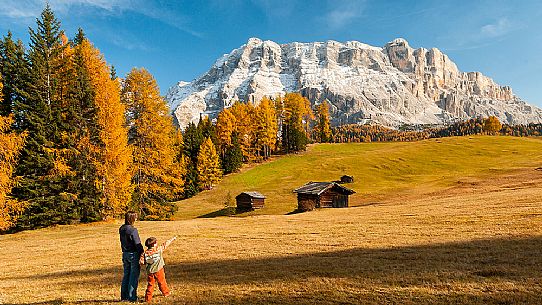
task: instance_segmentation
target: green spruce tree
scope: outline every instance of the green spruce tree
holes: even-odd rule
[[[100,138],[100,127],[98,123],[98,108],[95,102],[95,94],[91,82],[91,78],[87,69],[84,54],[83,43],[86,38],[82,29],[79,29],[77,34],[72,44],[73,48],[73,60],[75,72],[75,80],[73,89],[76,97],[76,104],[80,114],[75,118],[74,122],[78,128],[74,131],[76,138],[76,145],[78,153],[74,159],[72,165],[75,171],[75,174],[72,185],[77,189],[77,205],[82,222],[87,222],[101,220],[103,212],[101,203],[104,195],[99,186],[96,182],[99,178],[97,173],[96,162],[98,158],[98,149],[104,145]]]
[[[37,29],[30,29],[30,47],[28,56],[30,65],[28,87],[24,90],[27,94],[25,99],[15,101],[14,106],[18,128],[29,133],[15,174],[23,177],[12,192],[16,199],[27,203],[27,208],[17,222],[18,228],[22,229],[68,223],[79,220],[75,201],[76,197],[70,184],[73,178],[73,171],[69,164],[69,160],[74,153],[72,136],[70,132],[73,113],[76,109],[72,104],[70,85],[73,76],[70,72],[67,50],[67,41],[63,40],[63,33],[60,29],[60,24],[48,4],[37,21]]]
[[[184,178],[185,182],[184,195],[185,198],[189,198],[193,196],[199,192],[198,180],[197,161],[199,150],[203,140],[201,129],[197,128],[195,124],[191,122],[185,129],[183,133],[183,152],[187,159],[187,171]]]
[[[2,92],[4,99],[0,107],[0,115],[8,115],[14,112],[14,108],[16,104],[21,105],[28,97],[27,91],[29,88],[29,64],[27,60],[23,43],[19,39],[16,43],[13,39],[11,32],[9,32],[0,42],[0,70],[4,84]],[[18,126],[16,122],[14,126]]]
[[[231,145],[226,147],[224,155],[221,159],[222,168],[225,174],[233,173],[237,171],[241,168],[243,161],[243,155],[241,147],[239,141],[239,137],[237,133],[233,132],[231,136]]]

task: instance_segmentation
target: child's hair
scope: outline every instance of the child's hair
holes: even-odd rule
[[[145,246],[148,248],[152,248],[157,242],[157,239],[154,237],[149,237],[145,242]]]

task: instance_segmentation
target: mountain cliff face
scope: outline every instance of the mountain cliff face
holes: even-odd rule
[[[299,92],[310,100],[313,105],[326,100],[330,102],[330,110],[333,124],[360,123],[370,121],[393,127],[405,124],[443,124],[456,120],[462,120],[479,116],[496,116],[503,122],[513,124],[542,123],[542,110],[526,103],[514,95],[510,87],[498,85],[491,79],[478,72],[460,72],[455,64],[444,54],[437,49],[411,48],[405,39],[396,39],[380,48],[353,41],[342,43],[334,41],[307,43],[278,44],[274,42],[251,38],[246,44],[217,60],[208,72],[191,82],[180,82],[168,91],[166,98],[180,127],[184,127],[190,122],[197,122],[202,114],[214,116],[225,107],[229,107],[237,100],[256,103],[264,96],[274,97],[289,92]]]

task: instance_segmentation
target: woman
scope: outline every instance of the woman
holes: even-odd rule
[[[125,224],[119,228],[120,239],[122,251],[122,259],[124,272],[121,287],[121,300],[135,302],[137,301],[137,289],[140,270],[139,259],[144,250],[143,249],[137,229],[133,225],[137,218],[137,213],[133,212],[127,212],[125,215]]]

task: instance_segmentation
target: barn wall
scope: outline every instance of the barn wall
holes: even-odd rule
[[[302,194],[298,194],[298,210],[303,211],[308,211],[312,210],[317,207],[318,198],[316,195]]]
[[[237,209],[242,210],[251,210],[252,208],[252,204],[251,197],[243,194],[236,197],[237,207]]]
[[[324,208],[335,208],[348,207],[348,195],[342,194],[336,191],[337,190],[330,189],[325,192],[320,196],[319,207]]]
[[[263,208],[264,206],[264,199],[254,198],[252,200],[252,206],[254,209]]]
[[[341,179],[340,179],[342,183],[353,183],[353,179],[354,181],[353,177],[341,177]]]
[[[333,201],[335,194],[336,193],[330,190],[325,192],[320,196],[319,207],[324,208],[329,208],[333,207]]]
[[[252,205],[250,201],[251,200],[238,199],[237,202],[237,208],[241,210],[248,210],[252,209]]]
[[[333,207],[339,208],[348,207],[348,195],[338,194],[334,197]]]

